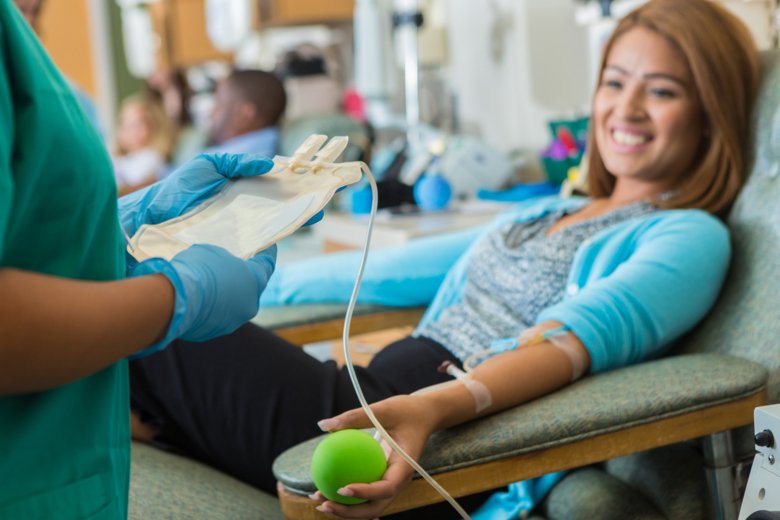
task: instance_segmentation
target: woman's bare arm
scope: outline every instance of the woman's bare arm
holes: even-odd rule
[[[172,314],[175,295],[172,285],[162,274],[107,282],[80,281],[3,267],[0,271],[0,378],[0,395],[38,391],[67,383],[93,373],[155,342],[164,336]]]
[[[483,362],[471,372],[471,377],[487,388],[491,397],[491,404],[483,410],[477,412],[472,395],[463,384],[454,384],[439,391],[423,393],[415,396],[428,403],[426,407],[434,413],[436,420],[436,429],[443,429],[535,399],[563,387],[571,381],[573,370],[570,356],[546,341],[536,345],[525,347],[498,355]],[[588,354],[581,342],[571,335],[573,341],[588,365]],[[548,322],[549,328],[560,326],[555,322]]]

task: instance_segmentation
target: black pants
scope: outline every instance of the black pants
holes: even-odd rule
[[[272,462],[284,450],[322,433],[316,425],[317,421],[359,406],[346,370],[338,368],[333,361],[321,362],[270,332],[250,324],[242,327],[232,334],[203,343],[175,342],[164,351],[130,363],[131,405],[147,421],[160,428],[157,442],[161,446],[202,461],[267,492],[275,493],[275,480],[271,471]],[[367,368],[355,367],[367,401],[372,402],[398,394],[408,394],[420,388],[451,379],[435,370],[444,360],[460,363],[442,346],[430,339],[409,337],[388,346],[378,353]]]

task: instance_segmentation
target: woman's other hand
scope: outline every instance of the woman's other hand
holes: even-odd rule
[[[370,484],[360,483],[350,484],[340,489],[339,494],[367,500],[367,502],[356,505],[346,505],[328,500],[318,491],[310,497],[321,504],[316,508],[323,512],[350,519],[375,518],[381,514],[410,480],[414,472],[413,468],[383,441],[382,445],[388,455],[388,468],[380,480]],[[416,395],[404,395],[392,397],[371,405],[371,409],[382,425],[399,446],[415,460],[419,460],[428,438],[437,428],[437,419],[425,400]],[[319,426],[325,431],[331,432],[351,428],[369,428],[373,426],[363,409],[358,408],[319,422]]]

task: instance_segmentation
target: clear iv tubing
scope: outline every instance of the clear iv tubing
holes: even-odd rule
[[[349,351],[349,335],[350,325],[366,262],[372,233],[374,220],[377,211],[378,197],[376,182],[366,164],[361,162],[361,169],[368,179],[370,184],[372,196],[372,202],[367,234],[356,279],[346,312],[343,333],[343,347],[346,367],[354,389],[362,408],[380,435],[391,447],[402,458],[440,494],[461,516],[465,520],[470,520],[470,516],[444,488],[439,484],[409,455],[396,443],[380,423],[369,406],[358,382]]]
[[[481,358],[484,358],[511,350],[515,350],[522,347],[529,347],[547,341],[554,336],[567,333],[571,330],[569,326],[565,325],[551,329],[546,330],[526,340],[521,343],[517,341],[509,348],[497,351],[494,347],[473,353],[463,361],[463,368],[466,373],[470,372],[480,363],[476,362]]]

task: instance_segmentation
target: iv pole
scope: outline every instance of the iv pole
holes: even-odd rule
[[[419,85],[419,60],[417,39],[418,35],[418,28],[423,24],[423,17],[418,5],[418,0],[395,0],[395,12],[393,18],[393,23],[403,57],[404,72],[405,116],[407,128],[407,141],[411,146],[420,142],[419,126],[420,120]]]
[[[356,81],[358,88],[367,99],[369,119],[375,126],[403,128],[405,136],[405,154],[407,158],[398,177],[401,182],[411,187],[431,160],[425,145],[425,130],[421,124],[419,74],[418,31],[423,22],[423,15],[419,6],[419,0],[357,0],[355,25],[356,45]],[[392,63],[389,52],[394,49],[398,54],[404,73],[404,114],[397,116],[392,111],[389,101],[390,95],[389,86],[393,83],[385,65]],[[389,34],[384,32],[385,27],[392,28],[392,42]]]

